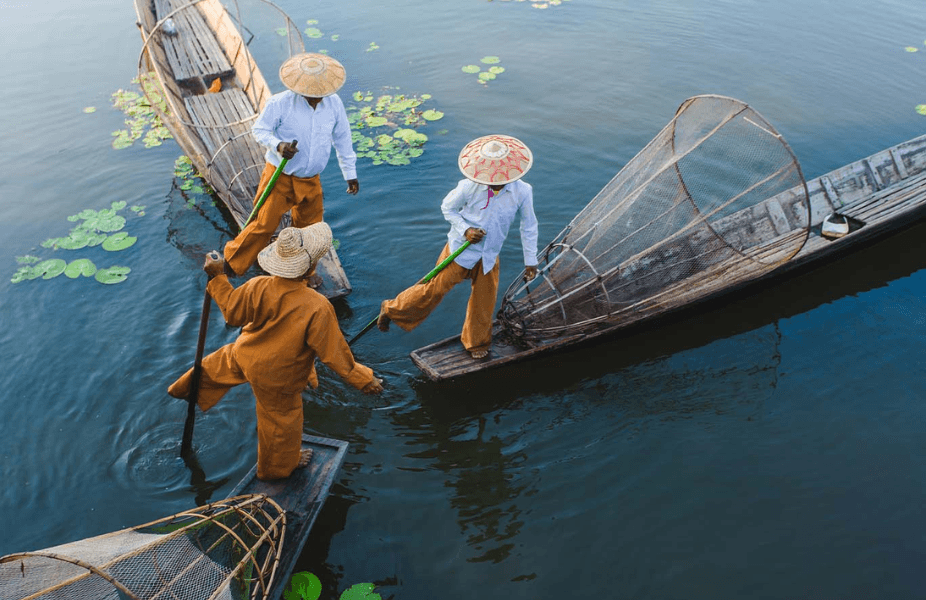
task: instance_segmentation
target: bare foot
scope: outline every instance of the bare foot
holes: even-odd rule
[[[296,468],[303,468],[309,465],[311,461],[313,455],[313,451],[310,447],[309,449],[303,449],[300,451],[300,455],[298,463]]]
[[[471,350],[470,353],[473,359],[477,359],[477,360],[486,358],[488,355],[488,350]]]

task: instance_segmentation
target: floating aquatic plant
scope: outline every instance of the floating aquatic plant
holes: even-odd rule
[[[284,37],[288,36],[288,28],[286,27],[280,27],[275,30],[276,32],[279,36]]]
[[[926,104],[920,104],[915,107],[916,112],[922,115],[926,116]]]
[[[343,592],[339,598],[339,600],[382,600],[380,594],[372,592],[376,586],[372,583],[360,583],[352,586]]]
[[[318,28],[312,27],[307,27],[304,31],[307,37],[314,38],[320,38],[324,35]]]
[[[208,198],[211,205],[215,207],[214,191],[205,181],[202,175],[196,171],[190,158],[182,154],[175,162],[174,169],[174,175],[179,181],[178,187],[182,191],[188,207],[191,208],[196,207],[198,198]]]
[[[366,50],[368,52],[374,51],[379,49],[379,47],[375,42],[371,42],[369,46]]]
[[[144,93],[140,94],[134,91],[118,90],[112,94],[113,106],[126,114],[125,124],[129,128],[111,133],[114,138],[112,145],[114,149],[121,149],[131,146],[136,140],[143,138],[144,147],[148,148],[161,145],[163,140],[172,138],[171,134],[164,125],[152,106],[152,102],[164,113],[169,111],[159,84],[154,74],[151,73],[135,79],[131,82],[141,85]]]
[[[90,114],[96,112],[96,107],[90,106],[83,108],[83,113]]]
[[[472,64],[462,67],[463,72],[469,74],[476,74],[479,82],[485,85],[489,81],[493,80],[499,75],[505,71],[505,68],[498,65],[500,58],[496,56],[487,56],[480,59],[481,63],[492,66],[483,71],[479,65]]]
[[[110,208],[100,210],[86,209],[66,219],[70,222],[77,223],[65,237],[51,238],[41,243],[42,247],[54,250],[74,250],[98,246],[109,252],[119,251],[132,246],[138,239],[121,230],[126,225],[126,219],[117,213],[128,205],[123,201],[112,202]],[[118,283],[124,280],[131,269],[123,266],[118,266],[99,269],[88,258],[81,258],[68,263],[64,259],[56,258],[43,260],[35,256],[27,255],[16,258],[20,266],[11,279],[13,283],[41,278],[50,279],[62,274],[72,279],[94,276],[98,282],[107,284]],[[131,207],[139,216],[143,214],[143,207]]]
[[[419,96],[396,93],[387,93],[375,98],[371,92],[357,91],[352,96],[355,103],[348,108],[348,118],[352,128],[352,138],[358,157],[369,158],[374,165],[387,164],[398,166],[410,164],[411,160],[422,155],[424,151],[423,147],[428,139],[427,135],[416,129],[443,117],[443,113],[433,109],[421,111],[419,107],[432,96],[428,93]],[[387,88],[389,92],[397,88]]]

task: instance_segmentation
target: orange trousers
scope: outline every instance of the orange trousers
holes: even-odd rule
[[[481,260],[473,268],[467,269],[453,261],[427,283],[415,285],[403,291],[396,298],[382,302],[381,312],[385,314],[403,330],[410,331],[423,322],[453,287],[467,278],[471,281],[471,290],[460,341],[468,351],[487,350],[491,344],[492,321],[497,295],[499,276],[499,262],[496,258],[496,263],[488,274],[483,273]],[[446,244],[436,264],[444,260],[451,252]]]
[[[226,243],[224,250],[224,258],[237,275],[241,275],[253,265],[260,251],[268,245],[282,218],[287,212],[291,211],[294,227],[304,227],[323,221],[323,192],[319,177],[301,178],[281,173],[277,179],[273,188],[253,219],[234,239]],[[267,163],[264,168],[254,201],[256,203],[276,169],[274,165]]]
[[[257,477],[263,481],[288,477],[297,466],[301,449],[304,420],[301,387],[295,392],[277,389],[267,389],[251,383],[252,390],[256,398],[256,409],[258,438]],[[232,387],[248,382],[234,355],[234,344],[229,344],[203,358],[200,386],[197,403],[201,410],[206,411],[219,402]],[[192,368],[169,387],[168,392],[172,397],[187,398],[191,390]]]

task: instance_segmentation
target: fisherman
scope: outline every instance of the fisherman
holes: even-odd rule
[[[336,92],[345,82],[345,68],[336,60],[324,54],[302,53],[291,57],[280,67],[280,78],[288,89],[271,97],[252,127],[254,138],[268,149],[265,156],[266,162],[254,201],[255,205],[284,157],[288,161],[254,219],[233,239],[224,246],[224,257],[231,271],[240,276],[253,264],[258,254],[268,243],[286,212],[291,211],[293,226],[301,228],[323,220],[323,192],[319,176],[328,163],[332,145],[335,149],[342,174],[347,183],[347,194],[356,195],[359,190],[356,168],[356,155],[352,146],[351,129],[343,103]]]
[[[499,280],[499,253],[516,216],[520,218],[520,235],[525,266],[525,278],[529,281],[536,277],[538,224],[533,208],[532,186],[520,180],[532,165],[533,157],[527,146],[517,139],[506,135],[488,135],[472,141],[461,151],[458,162],[459,168],[466,177],[444,198],[441,207],[444,217],[451,225],[446,244],[438,260],[438,264],[468,241],[470,245],[430,281],[410,287],[393,299],[383,301],[377,323],[380,331],[387,331],[391,321],[407,332],[414,329],[432,312],[451,288],[465,279],[471,280],[471,291],[461,337],[462,344],[475,360],[486,358],[491,344],[492,322]]]
[[[349,384],[367,394],[382,393],[382,383],[368,367],[356,362],[339,328],[333,307],[325,297],[305,285],[305,279],[312,274],[319,260],[329,249],[333,238],[329,226],[323,222],[303,228],[284,228],[276,240],[258,255],[258,263],[270,275],[255,277],[235,289],[223,271],[223,261],[216,255],[207,257],[204,268],[210,279],[206,290],[220,308],[228,324],[243,328],[238,339],[203,358],[198,404],[204,412],[216,405],[231,387],[249,382],[256,398],[258,442],[257,475],[262,481],[287,477],[298,466],[305,466],[311,460],[311,450],[300,451],[303,426],[302,390],[308,385],[317,389],[318,379],[314,364],[316,356]],[[191,390],[192,368],[169,387],[168,393],[177,398],[187,398]]]

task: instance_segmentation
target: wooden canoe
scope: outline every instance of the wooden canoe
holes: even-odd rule
[[[497,367],[534,356],[643,326],[660,318],[713,301],[727,294],[809,268],[826,260],[836,258],[871,241],[902,229],[926,217],[926,136],[920,136],[857,161],[807,182],[811,224],[810,236],[796,255],[770,272],[731,285],[727,276],[743,266],[734,260],[717,267],[717,277],[703,277],[700,284],[690,286],[681,293],[655,299],[647,306],[640,306],[612,320],[597,324],[597,328],[548,339],[526,339],[513,336],[497,319],[493,325],[493,344],[487,359],[473,360],[462,346],[457,335],[413,351],[410,358],[430,380],[445,380]],[[823,235],[824,219],[835,213],[846,217],[850,226],[847,234],[834,239]],[[781,198],[774,197],[764,201],[770,219],[782,213]],[[783,235],[804,235],[803,230]]]
[[[256,466],[248,473],[229,495],[229,497],[254,494],[262,494],[268,496],[286,512],[286,533],[275,578],[266,597],[267,600],[278,600],[289,583],[295,563],[302,551],[315,520],[345,459],[348,443],[343,441],[307,435],[303,435],[302,447],[314,450],[311,462],[306,468],[297,469],[289,478],[273,481],[260,481],[256,475]]]
[[[185,153],[215,191],[233,217],[237,230],[245,223],[251,211],[262,171],[265,165],[265,150],[251,135],[251,126],[272,94],[232,17],[218,0],[135,0],[135,7],[143,43],[139,64],[139,80],[152,106]],[[351,288],[336,251],[333,247],[320,262],[316,271],[323,281],[317,290],[331,300],[350,294]],[[290,54],[304,51],[301,34],[293,22],[280,10],[289,33]],[[288,224],[288,217],[281,226]]]

